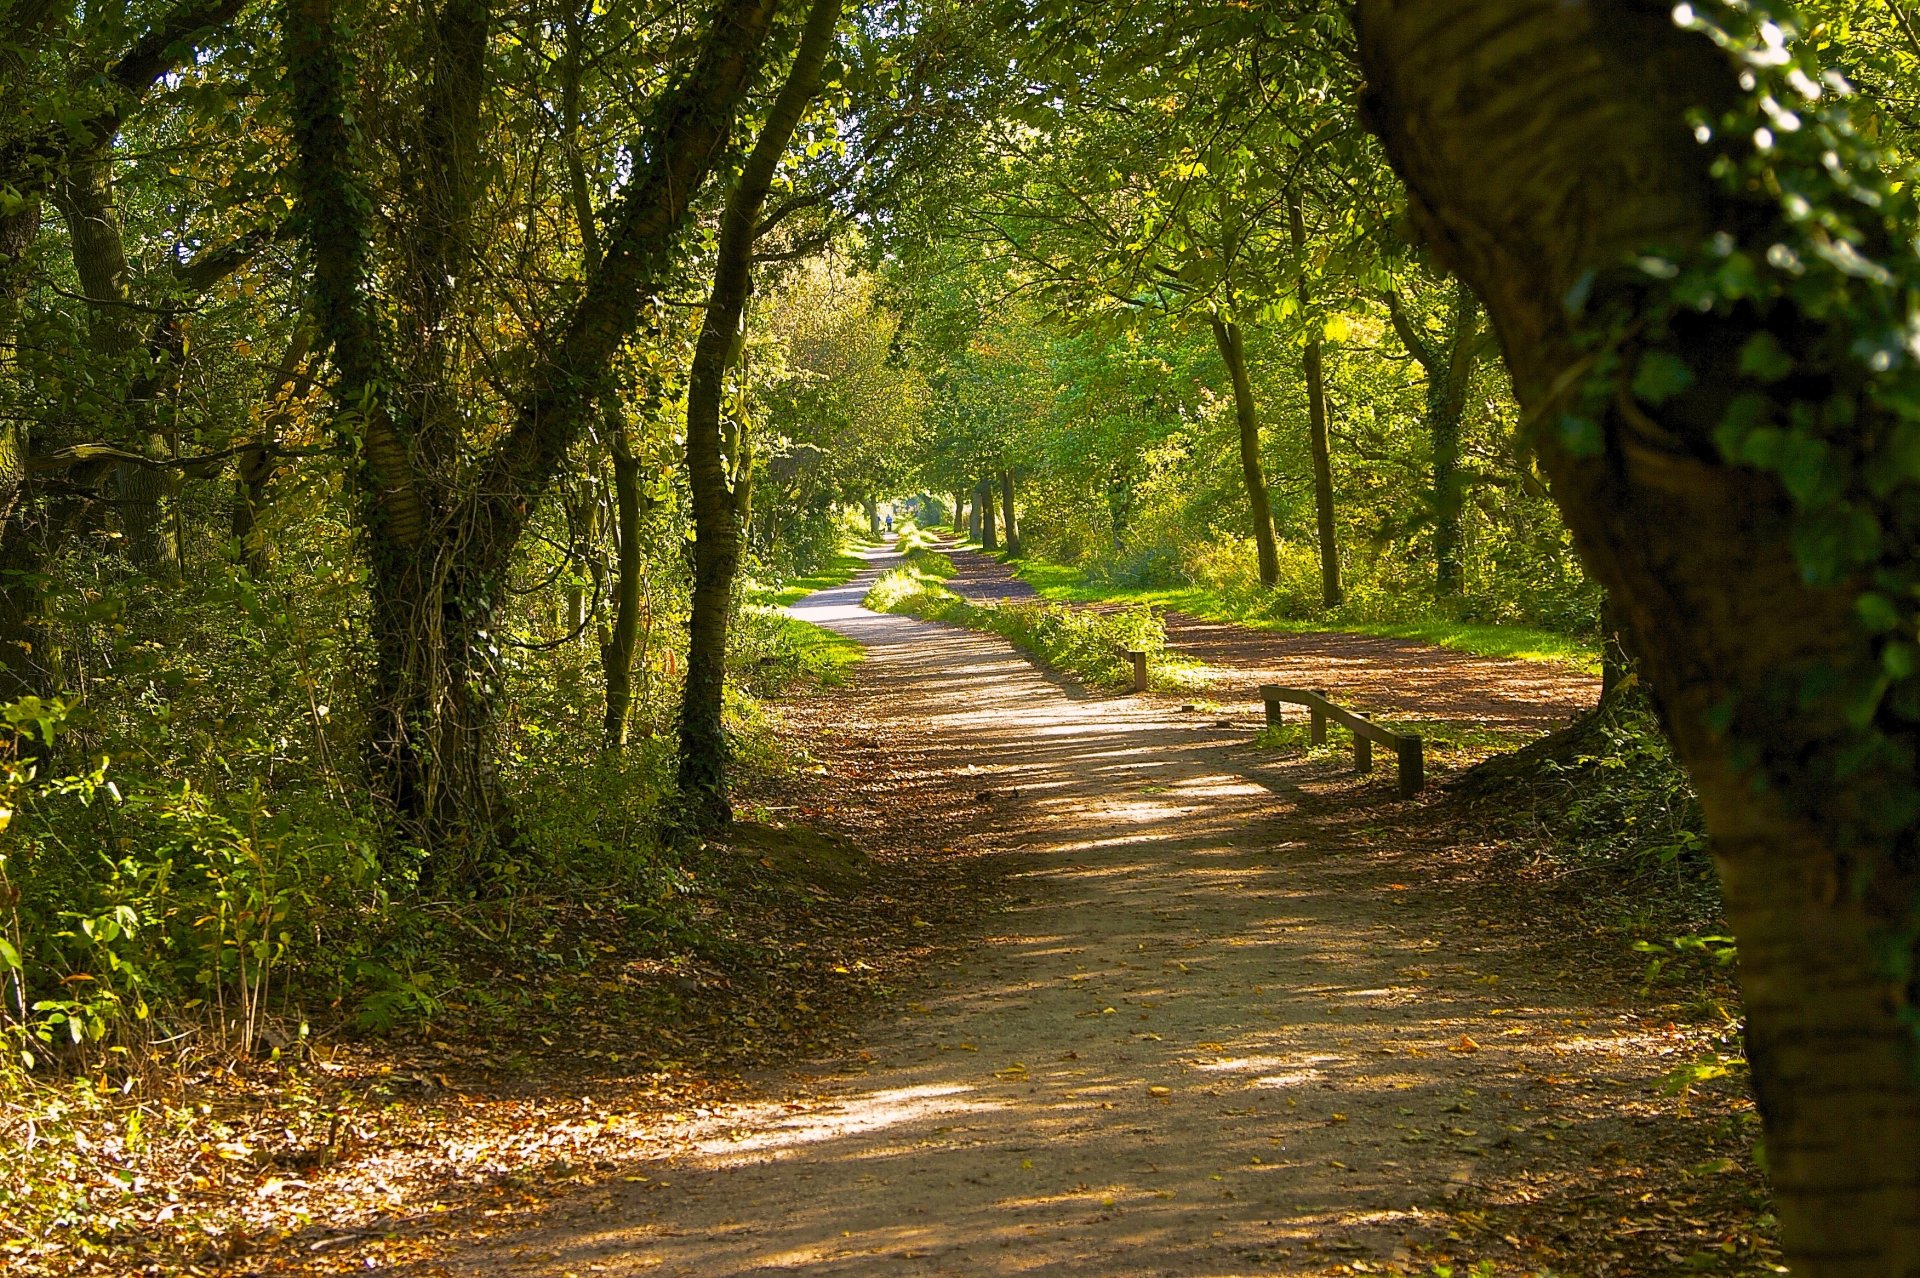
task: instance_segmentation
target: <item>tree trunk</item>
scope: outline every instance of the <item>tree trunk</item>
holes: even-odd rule
[[[1396,294],[1388,293],[1385,298],[1394,329],[1425,374],[1425,423],[1430,445],[1436,595],[1457,597],[1465,586],[1462,560],[1464,493],[1460,475],[1461,431],[1471,379],[1482,342],[1479,303],[1464,280],[1454,280],[1445,334],[1438,340],[1421,328],[1406,312]]]
[[[31,445],[22,404],[23,392],[18,373],[18,347],[23,301],[31,282],[28,257],[39,228],[39,203],[30,201],[0,216],[0,705],[28,696],[52,694],[46,671],[39,581],[46,567],[38,530],[42,503],[30,488],[27,461]],[[36,755],[32,742],[21,742],[22,758]]]
[[[397,848],[423,858],[422,880],[444,889],[476,887],[501,851],[520,844],[499,782],[494,745],[491,642],[492,605],[484,591],[459,575],[437,554],[420,555],[376,531],[372,539],[370,624],[375,652],[375,693],[369,742],[375,793],[388,809]]]
[[[640,463],[631,450],[624,425],[612,435],[612,457],[616,511],[616,570],[613,594],[613,623],[601,648],[605,693],[603,737],[607,749],[622,750],[629,740],[634,657],[641,629],[642,589],[642,561],[640,529],[644,513]]]
[[[981,479],[976,487],[975,498],[981,513],[981,527],[980,544],[985,551],[997,551],[999,547],[993,486],[991,479]]]
[[[726,458],[722,419],[726,375],[741,347],[745,309],[751,291],[753,251],[759,219],[781,159],[798,124],[815,95],[840,16],[842,0],[813,0],[791,67],[721,215],[714,278],[690,370],[687,401],[687,454],[695,537],[687,675],[683,695],[679,760],[680,824],[690,831],[710,831],[731,822],[723,712],[727,637],[748,490],[742,431],[733,433],[734,457]]]
[[[380,291],[371,199],[364,189],[342,30],[331,0],[288,0],[283,19],[299,214],[310,266],[310,307],[334,369],[335,432],[358,456],[355,476],[373,569],[377,712],[371,738],[375,791],[394,817],[389,834],[396,852],[424,852],[435,877],[473,880],[488,862],[488,843],[512,842],[511,823],[495,813],[484,694],[486,646],[477,642],[529,521],[586,425],[610,363],[669,268],[695,199],[727,146],[737,108],[754,82],[778,0],[714,0],[693,62],[663,95],[600,228],[601,250],[584,272],[579,293],[517,388],[511,424],[483,457],[449,461],[445,420],[415,419],[421,387],[404,388],[399,368],[432,365],[431,352],[397,346],[384,314],[394,299]],[[459,203],[446,195],[472,189],[473,173],[447,173],[420,184],[425,206],[399,209],[404,281],[393,290],[413,313],[442,304],[456,283],[430,269],[436,261],[463,275],[471,264],[459,248]],[[419,135],[430,139],[463,122],[470,141],[491,18],[484,4],[465,0],[442,11]],[[423,153],[422,164],[473,164],[477,149],[464,143]]]
[[[1333,609],[1343,601],[1335,512],[1321,330],[1310,315],[1311,293],[1307,280],[1306,259],[1307,240],[1301,201],[1296,191],[1288,195],[1292,246],[1300,278],[1298,295],[1303,321],[1309,326],[1302,359],[1309,413],[1309,439],[1316,507],[1316,526],[1320,556],[1323,606]]]
[[[1913,762],[1920,742],[1910,685],[1863,699],[1897,669],[1859,621],[1874,574],[1907,572],[1913,556],[1911,480],[1878,491],[1852,477],[1847,498],[1888,538],[1871,567],[1831,584],[1804,570],[1796,545],[1807,516],[1775,471],[1728,461],[1719,440],[1734,402],[1750,421],[1832,423],[1834,457],[1910,427],[1871,399],[1846,308],[1804,312],[1793,299],[1845,292],[1829,278],[1793,293],[1768,256],[1798,233],[1760,186],[1726,188],[1711,171],[1721,149],[1695,140],[1691,112],[1716,121],[1740,99],[1737,66],[1702,34],[1676,29],[1669,6],[1634,0],[1359,0],[1356,16],[1369,111],[1426,237],[1487,304],[1557,499],[1591,570],[1617,604],[1634,652],[1699,794],[1740,958],[1748,1048],[1787,1263],[1804,1278],[1920,1275],[1920,987],[1913,921],[1920,892]],[[1759,302],[1678,308],[1663,282],[1624,266],[1646,253],[1684,254],[1718,234],[1768,288]],[[1706,372],[1680,393],[1624,382],[1648,353]],[[1760,334],[1789,357],[1792,375],[1770,379],[1745,362]],[[1599,366],[1592,353],[1612,340],[1619,363]]]
[[[982,516],[982,505],[979,485],[976,484],[971,495],[972,501],[968,516],[968,539],[976,544],[980,544],[983,535]]]
[[[119,213],[114,198],[109,155],[103,154],[78,159],[57,191],[57,202],[67,227],[73,264],[90,309],[90,333],[97,358],[111,365],[120,384],[139,389],[128,396],[130,402],[114,405],[126,418],[106,422],[103,433],[110,442],[162,459],[169,454],[164,440],[152,426],[156,408],[151,398],[165,382],[136,372],[130,365],[141,350],[141,313],[132,306],[129,267]],[[181,571],[179,544],[171,534],[169,509],[178,485],[178,475],[169,469],[122,462],[114,468],[114,506],[120,517],[128,560],[139,569],[163,580],[177,580]]]
[[[1263,588],[1272,589],[1279,581],[1279,568],[1271,508],[1261,455],[1260,427],[1245,356],[1243,336],[1238,325],[1216,317],[1211,321],[1216,342],[1232,383],[1239,438],[1241,466],[1257,551],[1259,578]]]
[[[878,539],[883,531],[876,498],[869,497],[862,500],[863,510],[868,526],[869,537]]]
[[[956,490],[953,494],[953,503],[951,523],[952,531],[957,535],[967,535],[968,531],[967,504],[965,490]]]
[[[1011,470],[1003,469],[1000,473],[1000,482],[1005,546],[1009,558],[1017,557],[1022,553],[1015,511],[1015,481]]]

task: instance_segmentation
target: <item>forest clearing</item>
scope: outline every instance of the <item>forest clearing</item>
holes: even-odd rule
[[[28,1278],[134,1274],[1272,1274],[1920,1277],[1920,19],[1907,0],[463,0],[397,7],[350,0],[0,0],[0,1267]]]

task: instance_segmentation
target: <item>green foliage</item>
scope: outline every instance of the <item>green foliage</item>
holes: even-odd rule
[[[1116,689],[1131,687],[1132,669],[1127,652],[1138,651],[1147,653],[1150,682],[1162,686],[1183,686],[1184,665],[1167,653],[1164,626],[1151,607],[1094,610],[1041,602],[1009,601],[985,606],[965,600],[913,566],[900,566],[881,577],[867,595],[864,605],[877,611],[897,613],[995,633],[1047,665],[1071,672],[1090,685]]]
[[[1599,656],[1593,643],[1559,633],[1520,626],[1479,623],[1421,616],[1425,609],[1410,609],[1417,620],[1374,620],[1364,604],[1316,612],[1310,619],[1287,618],[1284,597],[1255,588],[1210,588],[1204,585],[1137,586],[1114,581],[1110,574],[1027,558],[1015,570],[1046,598],[1074,602],[1128,602],[1174,610],[1207,620],[1223,621],[1284,633],[1342,631],[1408,639],[1478,655],[1562,664],[1598,674]],[[1408,612],[1383,609],[1388,617],[1406,616]]]

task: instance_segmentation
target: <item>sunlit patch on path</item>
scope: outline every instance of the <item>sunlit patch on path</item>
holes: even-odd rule
[[[844,705],[880,742],[914,739],[925,775],[901,784],[977,787],[982,835],[1018,858],[1018,899],[979,943],[874,1022],[852,1054],[764,1084],[763,1099],[719,1112],[651,1176],[618,1185],[589,1212],[557,1216],[457,1268],[509,1274],[813,1275],[1170,1274],[1215,1276],[1320,1273],[1347,1261],[1408,1272],[1453,1194],[1519,1158],[1552,1107],[1551,1064],[1563,1055],[1621,1057],[1646,1047],[1627,1020],[1584,1004],[1575,984],[1497,967],[1473,936],[1386,887],[1359,827],[1334,838],[1299,821],[1300,765],[1250,751],[1239,729],[1206,730],[1146,698],[1089,696],[1060,686],[993,638],[859,609],[869,575],[797,605],[797,614],[857,638],[871,653]],[[1565,1120],[1552,1138],[1600,1144],[1632,1119],[1625,1105],[1602,1119]]]

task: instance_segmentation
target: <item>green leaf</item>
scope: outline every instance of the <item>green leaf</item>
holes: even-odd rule
[[[1855,612],[1868,630],[1877,634],[1894,630],[1900,625],[1901,617],[1893,602],[1883,595],[1875,592],[1865,592],[1855,600]]]
[[[1603,436],[1598,424],[1588,418],[1572,414],[1566,414],[1559,420],[1558,429],[1562,444],[1575,457],[1590,457],[1598,455],[1603,445]]]
[[[1742,372],[1764,383],[1772,383],[1782,379],[1793,371],[1793,362],[1772,332],[1763,331],[1750,338],[1741,351],[1740,368]]]
[[[1646,403],[1657,405],[1663,403],[1684,391],[1694,383],[1694,376],[1685,363],[1670,352],[1656,350],[1647,352],[1640,358],[1631,386],[1636,397]]]
[[[16,971],[23,970],[23,964],[22,957],[17,949],[4,937],[0,937],[0,964],[8,969]]]

